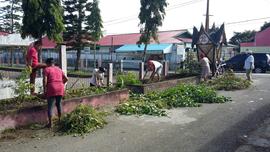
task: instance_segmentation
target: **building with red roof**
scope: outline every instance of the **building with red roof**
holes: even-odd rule
[[[245,52],[247,50],[252,50],[253,52],[260,53],[270,53],[270,27],[269,27],[264,30],[256,33],[255,36],[254,41],[252,42],[248,42],[242,43],[240,44],[241,50],[241,52]]]
[[[153,56],[156,55],[158,59],[169,60],[172,64],[176,62],[180,62],[184,60],[185,56],[185,52],[186,48],[191,48],[192,38],[191,34],[188,30],[184,29],[182,30],[159,31],[157,34],[159,42],[155,42],[154,40],[151,40],[146,54]],[[100,49],[101,50],[97,51],[97,56],[101,56],[102,53],[102,59],[109,60],[110,58],[113,60],[119,60],[123,59],[128,60],[142,60],[141,55],[142,57],[142,48],[136,45],[141,35],[140,33],[131,33],[129,34],[107,35],[101,39],[98,43],[100,45]]]

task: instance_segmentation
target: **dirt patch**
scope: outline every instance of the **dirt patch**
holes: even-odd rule
[[[19,140],[24,139],[22,140],[29,139],[35,139],[40,140],[41,138],[45,138],[55,136],[57,127],[56,128],[51,130],[47,128],[45,128],[45,124],[33,124],[31,125],[19,128],[13,129],[8,129],[1,133],[0,136],[0,142],[11,141],[15,140]]]

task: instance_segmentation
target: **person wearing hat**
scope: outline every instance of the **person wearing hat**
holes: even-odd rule
[[[245,71],[246,69],[246,74],[247,80],[252,81],[252,77],[251,74],[252,76],[252,71],[254,68],[254,56],[252,55],[252,51],[249,51],[247,52],[248,56],[245,60],[244,67]]]
[[[104,73],[106,72],[105,68],[101,67],[97,68],[94,68],[91,79],[90,80],[90,86],[95,86],[99,87],[104,85]]]
[[[46,96],[48,104],[48,121],[47,127],[50,128],[52,127],[52,119],[53,105],[56,100],[56,105],[58,114],[59,122],[60,120],[62,111],[61,106],[61,102],[62,98],[64,95],[64,88],[65,84],[68,80],[64,73],[59,67],[55,66],[53,58],[49,58],[46,60],[46,64],[47,66],[44,70],[43,79],[44,91],[44,95]]]

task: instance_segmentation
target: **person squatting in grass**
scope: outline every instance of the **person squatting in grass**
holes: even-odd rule
[[[40,41],[35,41],[34,44],[30,44],[29,48],[27,52],[26,59],[26,63],[27,67],[31,69],[30,80],[30,84],[32,84],[32,88],[31,88],[30,92],[33,96],[35,93],[35,82],[37,69],[38,70],[46,67],[46,64],[40,63],[39,64],[38,57],[38,50],[40,50],[42,45],[42,42]]]
[[[44,92],[45,97],[46,95],[48,106],[48,123],[46,126],[49,128],[53,127],[52,126],[52,119],[53,105],[56,100],[56,104],[58,115],[58,119],[60,123],[61,113],[62,109],[61,108],[61,101],[64,94],[64,88],[65,84],[68,80],[64,73],[59,67],[55,66],[53,58],[49,58],[46,60],[46,64],[47,66],[44,70],[43,78]]]
[[[157,74],[158,78],[158,81],[160,81],[162,72],[163,66],[160,62],[153,60],[148,60],[147,64],[147,68],[144,78],[148,72],[149,71],[153,71],[151,75],[149,80],[151,81],[154,80],[155,75]]]
[[[99,69],[95,68],[94,68],[91,79],[90,80],[90,86],[94,86],[99,87],[104,86],[104,74],[106,71],[106,69],[102,67],[97,68]]]

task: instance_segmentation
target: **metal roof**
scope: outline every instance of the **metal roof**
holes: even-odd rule
[[[20,34],[10,34],[8,35],[0,35],[0,46],[29,46],[29,44],[35,41],[34,39],[26,38],[27,39],[22,39]]]
[[[140,33],[132,33],[128,34],[110,35],[104,36],[98,43],[99,45],[104,46],[112,46],[110,45],[116,46],[120,46],[130,44],[136,44],[138,41],[141,35]],[[191,35],[190,38],[181,37],[179,40],[179,37],[180,35],[185,33],[189,33],[188,30],[184,29],[182,30],[176,30],[164,31],[160,31],[157,33],[159,42],[162,43],[179,43],[188,42],[190,43],[192,39],[191,40]],[[155,41],[151,40],[150,44],[157,44]]]
[[[172,44],[148,44],[147,47],[147,53],[151,54],[156,53],[162,54],[171,53],[171,50]],[[116,53],[124,53],[139,52],[143,52],[144,50],[145,45],[141,44],[143,45],[131,44],[127,44],[129,45],[125,45],[117,49],[116,48]]]

